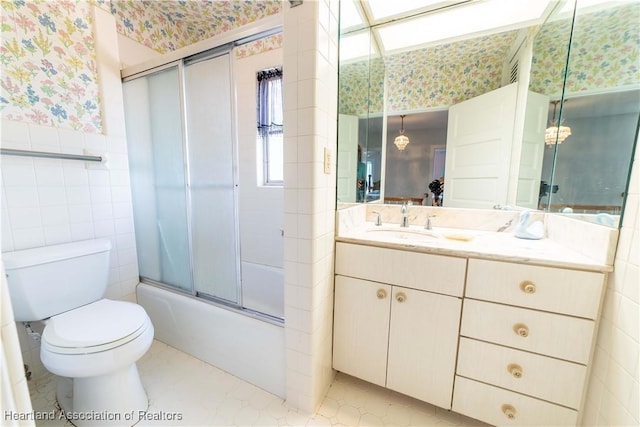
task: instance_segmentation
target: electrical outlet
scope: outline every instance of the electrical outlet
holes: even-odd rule
[[[330,174],[331,172],[331,156],[330,151],[329,149],[325,147],[324,150],[324,173],[326,174]]]

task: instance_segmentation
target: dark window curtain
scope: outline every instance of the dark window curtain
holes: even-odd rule
[[[282,68],[273,68],[258,72],[257,76],[258,82],[258,91],[257,126],[260,135],[264,138],[276,134],[281,134],[283,130],[283,111],[282,88]]]

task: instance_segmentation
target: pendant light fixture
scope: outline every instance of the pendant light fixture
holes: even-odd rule
[[[566,126],[562,126],[556,122],[556,110],[557,106],[560,101],[553,101],[554,106],[553,113],[553,117],[552,121],[550,125],[545,131],[545,144],[551,146],[556,144],[561,144],[566,138],[572,134],[570,127]]]
[[[404,134],[404,131],[403,122],[405,115],[401,115],[401,121],[402,119],[400,133],[394,140],[394,143],[400,151],[404,150],[409,143],[410,142],[408,137]]]

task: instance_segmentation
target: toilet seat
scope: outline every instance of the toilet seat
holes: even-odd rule
[[[103,299],[52,317],[47,323],[42,335],[42,346],[49,352],[60,354],[88,354],[102,352],[119,347],[135,339],[146,331],[151,321],[142,307],[130,302]]]

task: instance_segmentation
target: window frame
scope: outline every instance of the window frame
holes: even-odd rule
[[[284,187],[284,136],[283,113],[283,79],[282,66],[276,66],[261,70],[256,73],[257,81],[257,94],[256,98],[257,120],[257,138],[258,142],[262,147],[262,161],[260,162],[262,169],[262,181],[259,185],[274,187]],[[272,97],[271,90],[279,90],[280,94],[274,94],[273,99],[280,104],[280,109],[271,104],[266,105],[271,99],[263,100],[265,92],[267,97]],[[281,157],[279,162],[273,161],[274,151],[274,143],[278,142],[280,146],[275,150],[280,152]],[[272,169],[273,163],[278,163],[282,165],[280,173],[275,179]],[[275,89],[272,87],[274,82],[278,82]],[[261,86],[266,84],[266,88]]]

